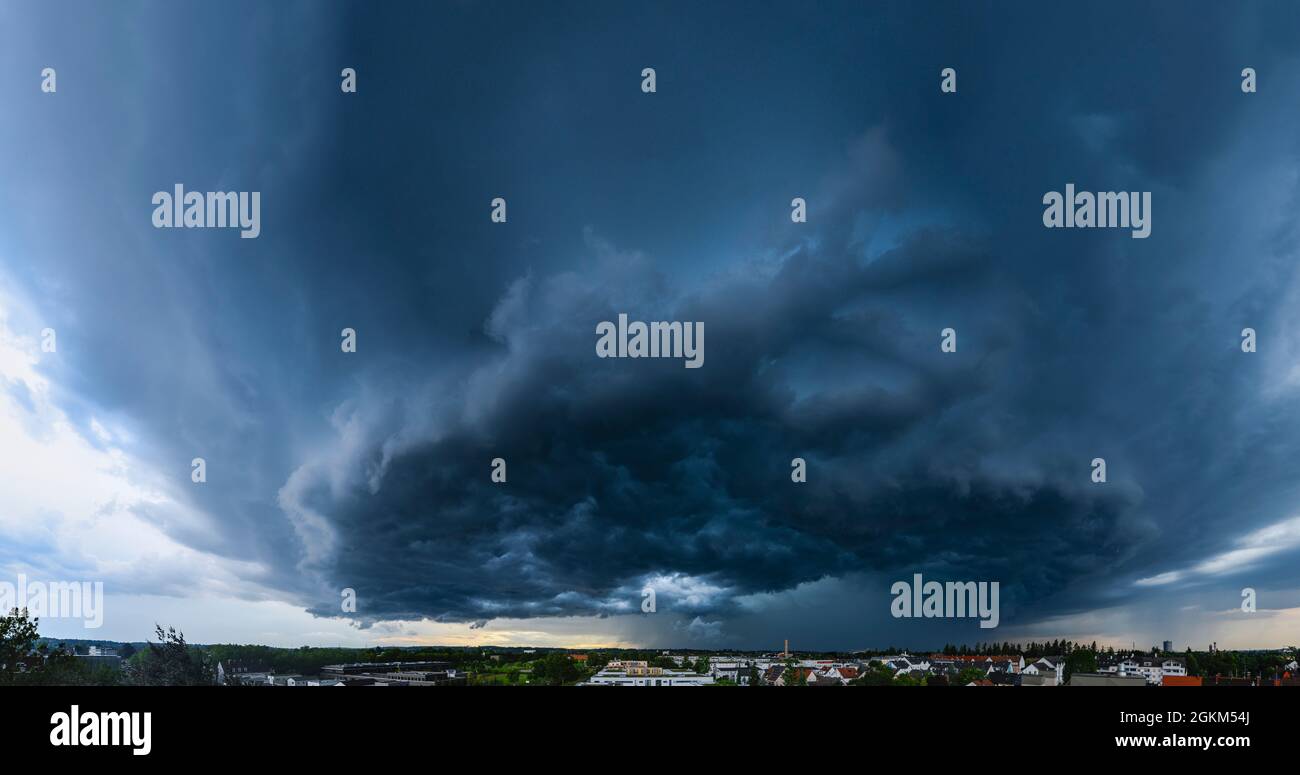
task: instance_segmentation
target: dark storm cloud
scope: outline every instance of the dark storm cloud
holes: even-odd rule
[[[337,458],[297,472],[288,503],[306,513],[331,514],[327,574],[339,585],[370,591],[365,614],[379,618],[430,615],[451,620],[636,611],[641,588],[662,576],[685,575],[710,589],[664,603],[706,615],[733,611],[736,597],[788,588],[829,575],[875,570],[906,572],[921,568],[999,578],[1015,589],[1059,589],[1128,557],[1126,545],[1143,535],[1121,520],[1132,508],[1122,486],[1113,493],[1085,489],[1087,460],[1059,459],[1034,466],[1034,478],[982,462],[1016,437],[1013,420],[995,393],[1022,375],[1004,372],[1016,321],[961,306],[966,296],[1003,300],[986,245],[960,234],[921,229],[882,255],[863,257],[861,239],[794,249],[771,274],[741,273],[675,296],[644,256],[620,253],[597,238],[588,238],[597,260],[583,272],[518,280],[486,325],[501,351],[431,409],[414,404],[403,413],[437,412],[431,439],[380,452],[382,433],[360,444],[342,467],[372,472],[340,490]],[[602,361],[594,355],[595,324],[621,313],[640,319],[700,320],[706,322],[706,367],[695,372],[674,361]],[[947,324],[981,329],[983,344],[974,355],[942,356],[937,347],[939,330]],[[813,471],[806,486],[789,481],[791,457],[806,457]],[[498,455],[509,462],[509,484],[490,483],[487,462]],[[416,423],[410,416],[386,424],[405,429]],[[343,421],[366,426],[366,411]],[[939,280],[943,289],[917,292]]]
[[[922,571],[950,578],[998,578],[1012,616],[1066,613],[1115,599],[1135,577],[1212,551],[1242,531],[1222,510],[1256,526],[1286,518],[1292,483],[1282,479],[1286,433],[1262,431],[1271,447],[1226,451],[1219,442],[1264,425],[1254,406],[1259,375],[1232,359],[1243,305],[1266,311],[1281,302],[1266,258],[1222,283],[1219,255],[1193,241],[1220,198],[1206,172],[1240,141],[1235,86],[1241,56],[1275,65],[1278,45],[1237,41],[1260,32],[1248,18],[1196,25],[1140,54],[1131,48],[1166,17],[1157,7],[1137,10],[1119,31],[1103,20],[1020,23],[951,43],[975,56],[999,35],[1024,47],[961,69],[971,116],[952,117],[913,82],[935,64],[906,50],[887,91],[909,90],[822,178],[813,240],[773,244],[774,264],[737,265],[673,291],[661,275],[630,267],[522,280],[505,296],[488,327],[506,351],[471,380],[475,394],[452,400],[437,440],[394,459],[379,490],[335,512],[341,556],[334,579],[375,589],[372,614],[466,617],[635,611],[640,585],[673,573],[704,580],[711,590],[681,606],[691,613],[736,614],[735,598],[845,573]],[[1157,191],[1158,239],[1140,247],[1089,234],[1058,237],[1039,228],[1041,193],[1075,180]],[[594,323],[626,310],[633,318],[706,320],[708,365],[696,374],[668,364],[598,361],[591,353]],[[950,324],[961,332],[961,355],[941,360],[936,332]],[[488,482],[486,461],[500,454],[512,467],[507,488]],[[1112,482],[1097,488],[1086,476],[1092,456],[1109,458]],[[789,459],[797,454],[811,461],[810,483],[789,484]],[[1182,486],[1192,471],[1205,489]]]

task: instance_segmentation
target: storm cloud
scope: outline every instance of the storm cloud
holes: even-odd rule
[[[1300,606],[1295,530],[1300,284],[1296,271],[1300,19],[1291,5],[1117,4],[1087,10],[1008,5],[786,7],[427,5],[236,4],[236,10],[131,8],[136,24],[74,34],[69,19],[109,12],[75,2],[45,10],[0,9],[6,44],[0,57],[0,281],[15,342],[58,328],[60,352],[0,384],[14,414],[40,435],[35,382],[90,446],[128,456],[131,480],[149,492],[121,509],[213,566],[192,574],[165,562],[112,573],[123,592],[184,596],[198,587],[338,618],[340,589],[357,590],[359,625],[430,619],[488,631],[497,620],[628,616],[640,642],[763,643],[791,631],[827,647],[950,637],[928,623],[884,619],[891,579],[999,580],[1003,625],[1024,633],[1072,619],[1095,632],[1116,607],[1231,609],[1243,585],[1271,590],[1263,608]],[[261,236],[152,229],[149,196],[178,182],[193,190],[262,191]],[[1152,233],[1042,228],[1042,195],[1070,183],[1083,190],[1152,191]],[[704,322],[706,364],[596,357],[596,325],[618,317]],[[6,567],[109,568],[105,558],[0,535]],[[59,94],[43,96],[28,77],[50,61],[59,65]],[[357,68],[358,94],[339,93],[341,67]],[[662,621],[640,612],[644,588],[655,589]],[[1259,94],[1240,92],[1243,66],[1261,72]],[[509,222],[490,223],[489,201],[508,198]],[[641,94],[638,73],[655,65],[659,92]],[[191,485],[189,461],[207,459],[209,482]],[[808,223],[790,223],[793,196],[808,199]],[[1258,329],[1259,353],[1240,352],[1242,328]],[[958,93],[939,92],[939,71],[957,69]],[[357,330],[357,353],[338,351],[342,328]],[[1116,635],[1132,634],[1132,612],[1113,615]],[[1106,458],[1108,482],[1090,481],[1093,458]],[[790,481],[794,457],[807,461],[807,483]],[[943,329],[956,329],[957,352],[939,350]],[[489,478],[496,457],[507,461],[508,482]],[[828,600],[841,619],[815,613]]]

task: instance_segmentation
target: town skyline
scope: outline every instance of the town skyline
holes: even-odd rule
[[[1300,631],[1300,182],[1300,4],[1201,4],[1177,17],[1156,2],[1080,8],[1029,3],[759,3],[406,3],[292,2],[170,3],[0,2],[0,601],[45,597],[47,633],[135,639],[163,622],[204,643],[763,647],[786,638],[822,649],[1060,636],[1084,642],[1272,646]]]

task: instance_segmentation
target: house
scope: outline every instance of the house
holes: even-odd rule
[[[1019,673],[1020,669],[1016,661],[1011,659],[997,659],[981,665],[976,666],[987,666],[986,673],[991,676],[995,674],[1003,674],[1010,675]],[[1020,665],[1024,664],[1022,659]]]
[[[1025,668],[1024,656],[1020,655],[932,655],[932,661],[940,660],[955,665],[959,670],[969,667],[977,667],[988,672],[990,667],[996,664],[1001,672],[1019,673]]]
[[[851,681],[859,677],[860,673],[859,669],[855,666],[840,666],[831,668],[824,673],[825,677],[833,678],[846,685]]]
[[[253,663],[240,660],[218,661],[216,668],[216,685],[264,685],[268,683],[266,678],[271,672],[269,666],[259,663]]]
[[[1054,674],[1050,673],[1027,673],[1019,676],[1020,681],[1019,686],[1056,686],[1061,685]]]
[[[765,670],[763,674],[763,683],[769,686],[782,685],[780,682],[781,677],[786,669],[785,665],[772,665]]]
[[[1164,686],[1202,686],[1202,681],[1201,677],[1170,675],[1163,675],[1161,685]]]
[[[885,666],[895,671],[895,676],[919,672],[922,673],[929,673],[931,665],[928,659],[917,657],[900,656],[891,658],[884,662]]]
[[[748,685],[750,675],[751,665],[739,662],[717,662],[710,664],[710,674],[717,680],[727,680],[740,685]]]
[[[795,666],[797,667],[787,668],[777,680],[775,685],[782,686],[788,686],[802,678],[803,682],[807,683],[815,671],[811,668]]]
[[[1023,668],[1023,673],[1027,675],[1044,675],[1053,677],[1055,685],[1061,685],[1064,681],[1064,661],[1062,657],[1052,656],[1054,657],[1043,657]]]

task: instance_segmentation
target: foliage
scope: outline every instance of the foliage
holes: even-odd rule
[[[14,608],[9,615],[0,616],[0,683],[14,683],[20,672],[25,671],[32,662],[30,657],[38,636],[38,619],[29,619],[26,609],[21,610]]]
[[[1066,659],[1063,678],[1067,683],[1072,675],[1076,673],[1089,673],[1096,672],[1098,668],[1096,653],[1090,649],[1080,649],[1071,652]]]
[[[129,664],[127,669],[130,683],[138,685],[209,685],[215,683],[215,670],[209,654],[203,649],[188,646],[182,633],[170,626],[165,632],[161,625],[156,625],[155,633],[159,643],[149,643],[147,649]]]
[[[959,670],[955,683],[959,686],[965,686],[972,682],[981,680],[987,677],[985,670],[975,667],[967,667]]]
[[[807,673],[801,669],[791,660],[786,663],[786,667],[781,679],[784,686],[806,686],[807,682]]]
[[[577,667],[567,653],[561,652],[552,652],[536,662],[533,671],[533,683],[538,683],[544,685],[563,685],[576,682],[582,677]]]
[[[48,643],[39,641],[39,618],[30,618],[27,611],[15,608],[8,615],[0,616],[0,685],[110,685],[118,682],[118,672],[108,667],[92,667],[63,648],[50,648]]]

